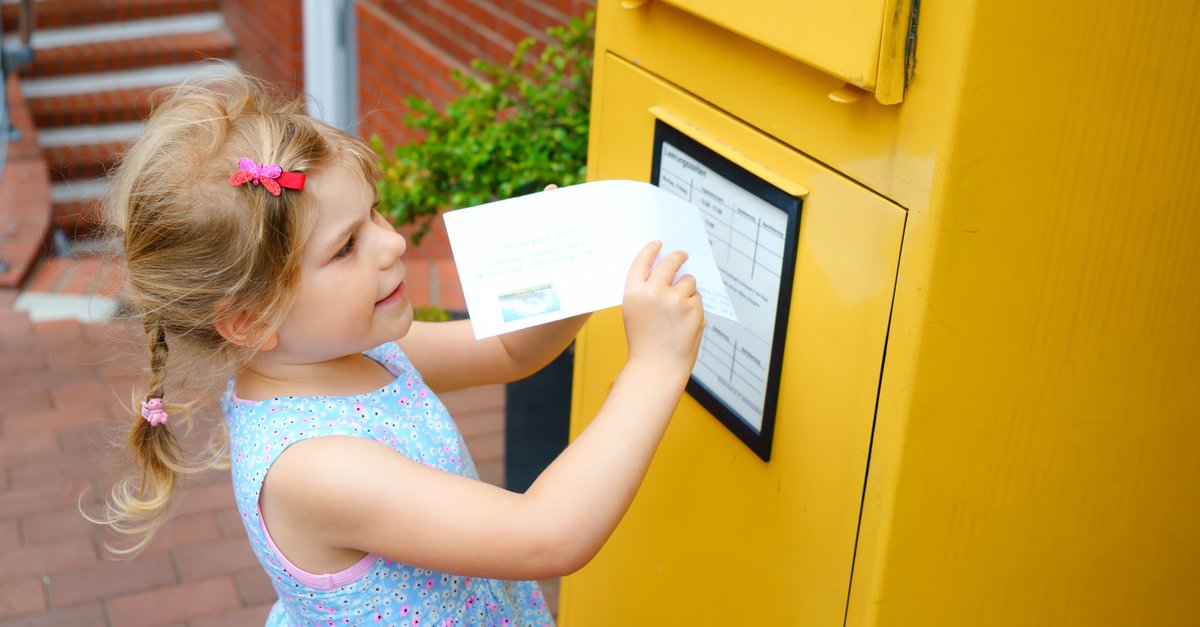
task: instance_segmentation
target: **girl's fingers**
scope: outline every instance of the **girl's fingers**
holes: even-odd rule
[[[639,252],[630,268],[627,279],[627,283],[633,281],[645,281],[650,275],[651,265],[662,247],[662,242],[656,240],[648,244]]]
[[[679,271],[686,261],[688,257],[687,253],[683,251],[674,251],[662,259],[652,270],[650,279],[659,281],[668,285],[675,283],[675,278]]]
[[[676,286],[678,286],[683,290],[686,295],[691,296],[697,292],[697,285],[695,277],[693,275],[687,274],[681,277],[676,283]]]

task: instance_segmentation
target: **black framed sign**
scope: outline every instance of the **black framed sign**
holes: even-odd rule
[[[769,460],[775,423],[783,350],[787,332],[802,201],[660,120],[656,120],[651,182],[693,203],[700,209],[715,257],[738,318],[738,322],[707,315],[698,359],[686,388],[693,397],[765,461]]]

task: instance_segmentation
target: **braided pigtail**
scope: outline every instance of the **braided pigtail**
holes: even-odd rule
[[[217,453],[203,459],[188,459],[175,433],[179,425],[189,429],[192,417],[192,408],[185,404],[165,405],[163,401],[168,357],[169,353],[165,330],[148,319],[145,324],[150,365],[150,375],[145,394],[135,397],[133,421],[128,433],[126,449],[131,452],[135,470],[116,483],[109,496],[104,518],[92,521],[108,526],[119,534],[136,538],[134,545],[123,547],[106,546],[116,556],[133,557],[148,545],[155,532],[170,515],[173,495],[182,476],[206,470],[218,464]]]

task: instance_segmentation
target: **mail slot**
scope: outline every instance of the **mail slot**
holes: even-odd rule
[[[650,41],[644,35],[650,31],[660,34],[667,28],[679,28],[680,10],[747,40],[771,49],[858,87],[874,92],[879,87],[881,102],[894,102],[902,98],[902,89],[896,89],[897,80],[902,87],[904,67],[893,59],[894,47],[906,39],[909,27],[910,4],[905,0],[792,0],[788,2],[769,0],[743,0],[736,2],[721,0],[624,0],[621,4],[622,11],[614,11],[608,17],[617,21],[612,28],[630,35],[619,43],[612,41],[613,50],[623,53],[630,51],[622,43],[632,48]]]

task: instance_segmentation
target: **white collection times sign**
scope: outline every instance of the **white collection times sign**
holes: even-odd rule
[[[738,320],[734,322],[713,316],[707,317],[698,358],[688,391],[764,459],[769,457],[791,283],[800,202],[660,121],[656,130],[656,151],[654,183],[699,207],[713,252]]]

